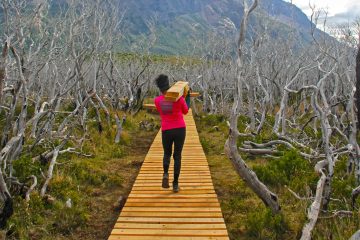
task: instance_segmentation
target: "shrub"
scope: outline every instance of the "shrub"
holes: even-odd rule
[[[18,159],[13,161],[13,165],[14,171],[16,175],[19,179],[21,182],[25,182],[28,177],[32,175],[36,175],[39,176],[41,172],[41,168],[40,161],[33,162],[29,155],[25,156],[22,156]]]
[[[255,166],[253,168],[260,180],[267,184],[278,187],[285,185],[290,183],[290,181],[296,178],[301,178],[303,184],[308,175],[312,178],[314,171],[310,163],[301,157],[296,150],[285,151],[285,154],[278,159],[271,160],[267,165]]]
[[[224,122],[225,121],[225,117],[223,115],[211,114],[209,115],[203,116],[203,121],[207,126],[211,126],[212,127]]]
[[[211,142],[208,140],[204,138],[201,138],[200,141],[202,146],[205,153],[208,154],[210,150],[211,146]]]
[[[257,208],[255,212],[249,214],[247,219],[245,223],[247,230],[249,236],[258,239],[282,239],[282,235],[285,233],[288,228],[288,226],[284,219],[283,215],[279,214],[273,215],[270,209],[266,209],[260,210]]]

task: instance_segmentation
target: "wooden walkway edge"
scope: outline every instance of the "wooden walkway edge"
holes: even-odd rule
[[[161,188],[162,172],[162,159],[163,153],[161,139],[161,130],[157,135],[146,157],[125,205],[109,237],[109,240],[128,239],[128,240],[167,239],[182,239],[203,240],[208,239],[225,240],[229,239],[228,235],[218,200],[213,185],[207,160],[200,143],[194,120],[190,110],[185,119],[187,127],[186,138],[182,156],[182,165],[179,183],[180,189],[179,193],[172,193],[172,186],[168,189]],[[169,172],[171,185],[173,177],[173,159],[171,159],[171,164]]]

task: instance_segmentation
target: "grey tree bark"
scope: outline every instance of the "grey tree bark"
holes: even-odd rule
[[[239,137],[238,126],[237,122],[239,114],[239,109],[242,105],[242,81],[244,81],[243,76],[244,58],[244,52],[245,37],[247,26],[248,18],[252,11],[256,8],[258,4],[258,0],[254,0],[249,8],[245,2],[244,15],[241,22],[241,26],[238,43],[238,72],[235,98],[230,117],[230,132],[229,137],[225,145],[226,153],[229,158],[232,162],[235,168],[238,173],[246,183],[257,195],[264,203],[267,206],[275,213],[278,213],[280,211],[280,207],[277,196],[273,193],[259,180],[254,172],[247,166],[245,162],[241,157],[238,151],[237,144],[237,138]]]

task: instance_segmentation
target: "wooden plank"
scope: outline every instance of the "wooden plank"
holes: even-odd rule
[[[120,217],[117,222],[126,222],[147,223],[161,223],[159,224],[166,223],[177,223],[175,224],[188,223],[195,224],[200,223],[198,224],[205,223],[224,223],[224,219],[221,217],[202,218],[194,217],[179,218],[167,217],[160,218],[158,217]]]
[[[155,104],[143,104],[143,108],[145,109],[156,110],[156,108]]]
[[[155,181],[157,182],[146,182],[136,183],[132,186],[135,187],[143,187],[147,186],[156,187],[160,186],[160,181]],[[188,183],[182,182],[181,185],[186,187],[187,186],[193,187],[200,186],[212,186],[214,185],[210,182],[204,183],[205,182],[199,183]]]
[[[159,194],[137,193],[133,193],[131,192],[129,196],[130,199],[130,197],[145,198],[165,198],[163,197],[169,198],[182,199],[187,198],[187,199],[191,198],[195,198],[210,197],[216,198],[217,196],[215,193],[211,194],[189,194],[187,195],[179,192],[179,194],[170,194],[172,193],[164,194]]]
[[[182,183],[212,183],[211,178],[203,179],[183,179],[182,177],[181,182]],[[139,179],[134,183],[149,183],[147,182],[156,183],[161,183],[161,178],[156,178],[154,179],[142,179],[144,180]],[[170,180],[172,180],[172,175],[170,175]]]
[[[190,95],[190,97],[199,97],[200,95],[200,93],[198,92],[191,92]]]
[[[180,204],[178,202],[169,203],[163,202],[140,202],[132,203],[134,202],[129,202],[125,205],[128,207],[179,207],[177,206],[181,205],[181,207],[220,207],[219,203],[215,202],[214,203],[204,202],[199,203],[189,202],[184,202]]]
[[[209,180],[210,182],[211,178],[210,175],[206,176],[203,176],[203,178],[200,177],[195,175],[196,176],[188,176],[184,175],[182,176],[181,177],[181,181],[190,180],[202,181],[203,180]],[[162,175],[160,174],[153,176],[139,175],[138,179],[143,180],[162,180]],[[170,177],[171,178],[172,178],[171,174]]]
[[[109,240],[227,240],[230,238],[226,237],[222,237],[212,236],[207,237],[185,236],[177,237],[179,236],[172,236],[171,239],[167,236],[127,236],[111,235],[109,238]]]
[[[164,173],[156,173],[149,171],[139,172],[139,177],[158,177],[162,178],[163,174]],[[194,178],[200,178],[200,175],[198,172],[192,172],[188,171],[190,172],[181,172],[180,179],[179,181],[181,181],[182,178],[189,178],[193,177]],[[201,175],[201,176],[205,176],[209,178],[210,178],[211,175],[208,173]],[[172,175],[172,170],[170,173],[169,171],[169,176]]]
[[[134,211],[139,212],[156,212],[154,213],[161,212],[221,212],[220,208],[216,207],[182,207],[182,204],[181,206],[173,207],[165,207],[167,206],[159,207],[124,207],[122,210],[122,212],[130,212]]]
[[[144,190],[147,191],[152,191],[156,190],[157,191],[161,191],[163,188],[160,186],[135,186],[134,185],[133,190],[140,191]],[[214,190],[213,186],[183,186],[182,184],[181,190]]]
[[[132,193],[137,194],[135,193],[148,194],[165,195],[176,195],[176,193],[173,193],[172,189],[163,189],[159,190],[142,190],[140,191],[136,190],[132,190]],[[210,190],[206,189],[202,189],[196,190],[198,189],[190,190],[186,190],[180,189],[181,193],[181,194],[185,195],[186,194],[190,195],[193,194],[203,194],[214,193],[216,192],[212,189]]]
[[[131,212],[123,212],[121,213],[121,217],[147,217],[166,218],[222,218],[222,213],[220,212],[169,212],[137,212],[133,211]]]
[[[182,190],[194,190],[198,189],[205,190],[214,190],[213,186],[209,185],[201,186],[184,186],[182,183]],[[155,190],[159,191],[163,188],[162,187],[158,185],[159,186],[135,186],[134,185],[133,190],[139,191],[144,190]]]
[[[112,234],[115,235],[125,235],[144,236],[148,235],[155,236],[227,236],[227,231],[225,230],[213,230],[209,229],[205,230],[181,230],[175,229],[177,230],[165,229],[143,229],[140,231],[137,229],[113,229]]]
[[[167,91],[165,95],[165,100],[175,102],[181,97],[182,97],[184,93],[184,89],[187,85],[188,87],[188,82],[182,81],[178,81],[171,87]]]
[[[189,229],[197,229],[202,230],[209,229],[222,230],[226,229],[226,228],[225,224],[159,224],[157,223],[149,224],[129,223],[116,223],[114,228],[121,229]]]
[[[137,198],[133,197],[133,198],[127,200],[127,203],[138,203],[136,202],[144,203],[148,202],[167,203],[190,203],[188,202],[195,203],[199,202],[202,203],[206,202],[211,203],[218,203],[217,199],[215,198],[198,198],[184,199],[172,198],[174,199],[164,198],[159,198],[154,200],[153,198],[149,199],[145,199]]]

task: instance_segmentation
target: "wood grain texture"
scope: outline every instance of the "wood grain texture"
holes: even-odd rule
[[[191,110],[185,118],[187,126],[187,135],[182,156],[182,167],[179,181],[180,189],[178,193],[172,193],[172,186],[168,189],[161,188],[162,174],[162,161],[163,151],[161,141],[161,133],[160,130],[153,142],[127,200],[126,204],[122,210],[110,236],[108,240],[119,239],[139,239],[143,240],[150,239],[193,239],[197,240],[210,239],[228,240],[229,238],[216,194],[212,182],[207,160],[200,143]],[[173,179],[173,170],[172,164],[169,172],[170,178],[170,186]]]
[[[184,89],[187,85],[188,87],[188,82],[180,81],[178,81],[171,87],[167,91],[165,95],[165,99],[168,101],[175,102],[181,97],[182,97],[184,93]]]

